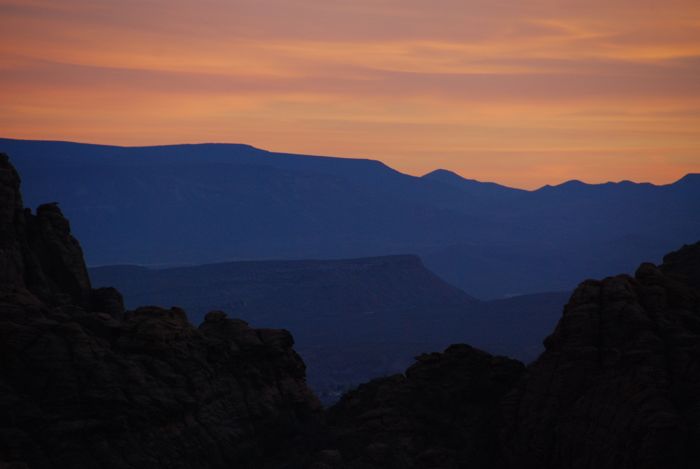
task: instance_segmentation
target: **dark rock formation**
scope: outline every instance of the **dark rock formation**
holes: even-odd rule
[[[554,333],[545,340],[546,352],[528,369],[528,376],[505,402],[507,417],[503,446],[512,467],[545,469],[550,468],[646,469],[700,467],[700,293],[686,282],[693,279],[696,286],[700,272],[700,243],[668,255],[665,264],[658,268],[651,264],[642,264],[633,278],[625,275],[598,281],[586,281],[575,291]]]
[[[676,278],[678,281],[686,283],[691,286],[696,288],[700,288],[700,248],[698,247],[700,243],[692,245],[686,245],[677,251],[667,254],[664,258],[664,262],[659,268],[665,273]]]
[[[0,256],[0,284],[5,288],[9,287],[31,291],[35,296],[50,305],[63,304],[71,304],[87,307],[91,306],[91,287],[81,248],[76,239],[71,236],[69,223],[63,216],[57,204],[53,203],[41,205],[35,215],[23,207],[21,195],[19,191],[20,178],[10,163],[7,155],[0,154]]]
[[[70,234],[69,224],[55,204],[41,206],[35,216],[22,207],[18,177],[5,155],[0,155],[0,467],[62,468],[205,467],[281,467],[304,446],[298,441],[317,424],[320,411],[318,402],[305,385],[305,365],[292,349],[293,339],[287,331],[251,329],[245,322],[226,318],[223,313],[210,313],[199,329],[191,326],[182,310],[147,307],[124,313],[120,294],[114,289],[91,290],[79,244]]]
[[[13,166],[9,164],[8,156],[0,153],[0,284],[7,286],[16,286],[20,287],[24,285],[23,273],[24,267],[22,256],[22,249],[19,232],[23,224],[23,204],[19,190],[20,180],[18,175]]]
[[[412,468],[502,468],[498,445],[498,434],[501,424],[499,401],[511,389],[525,370],[521,362],[501,357],[495,357],[466,345],[453,345],[441,353],[426,354],[417,358],[417,363],[407,369],[405,374],[375,380],[348,393],[329,411],[328,422],[333,430],[339,459],[346,467],[407,469]],[[317,467],[324,467],[322,457]]]

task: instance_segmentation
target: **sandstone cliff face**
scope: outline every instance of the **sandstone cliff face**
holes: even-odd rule
[[[644,263],[633,277],[621,276],[582,283],[572,296],[554,333],[545,340],[546,352],[529,368],[527,377],[505,403],[507,418],[503,446],[513,468],[683,468],[700,467],[700,293],[688,283],[696,283],[699,273],[700,243],[669,255],[660,268]]]
[[[183,310],[148,307],[124,313],[119,293],[112,289],[91,290],[79,244],[70,234],[70,226],[55,204],[41,206],[35,215],[22,208],[18,177],[5,155],[0,155],[0,417],[0,466],[81,468],[186,467],[279,467],[299,449],[298,440],[319,421],[319,403],[305,385],[305,366],[294,350],[292,336],[284,330],[252,329],[244,321],[228,319],[223,313],[211,312],[198,329],[189,324]]]

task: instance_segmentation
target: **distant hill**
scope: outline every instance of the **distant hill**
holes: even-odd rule
[[[282,327],[291,331],[297,343],[296,347],[307,363],[309,382],[325,401],[331,401],[343,391],[368,379],[401,371],[422,351],[443,348],[455,341],[467,341],[492,352],[509,355],[527,361],[534,359],[542,350],[541,340],[554,326],[569,293],[541,294],[482,303],[445,282],[427,269],[416,256],[388,256],[383,257],[325,261],[272,261],[224,263],[164,269],[151,269],[135,266],[107,266],[90,269],[90,273],[94,286],[115,286],[123,293],[128,308],[151,303],[183,307],[195,324],[201,323],[205,314],[212,310],[223,310],[231,316],[244,319],[257,327]]]
[[[693,174],[665,187],[627,182],[592,185],[574,181],[529,192],[466,179],[442,169],[418,178],[402,174],[377,161],[271,153],[244,145],[222,144],[181,145],[131,148],[70,143],[0,139],[0,150],[9,153],[23,177],[25,200],[29,206],[57,199],[83,243],[89,265],[132,264],[170,266],[240,260],[285,259],[332,259],[410,253],[418,254],[432,271],[478,298],[499,298],[543,291],[570,290],[582,278],[605,276],[608,272],[631,271],[642,260],[659,261],[664,252],[700,237],[700,177]]]
[[[192,322],[199,323],[207,312],[214,310],[229,310],[258,323],[285,321],[300,321],[305,327],[307,317],[318,318],[325,315],[361,314],[368,316],[384,311],[399,311],[413,308],[450,307],[467,307],[479,302],[460,290],[446,283],[424,267],[419,257],[406,255],[343,260],[321,261],[316,260],[237,262],[162,269],[151,269],[135,266],[104,266],[90,269],[93,282],[99,285],[116,284],[125,292],[127,306],[160,303],[172,303],[190,311]],[[280,315],[293,316],[280,319]]]

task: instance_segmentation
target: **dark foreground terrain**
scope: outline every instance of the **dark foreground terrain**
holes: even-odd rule
[[[278,467],[295,448],[292,443],[320,418],[320,404],[305,384],[305,365],[292,348],[292,336],[284,330],[252,329],[244,321],[227,319],[223,313],[210,313],[198,329],[190,324],[183,310],[148,307],[124,313],[120,294],[114,289],[91,289],[80,246],[70,234],[69,225],[56,205],[41,205],[35,215],[22,208],[18,177],[4,155],[0,155],[0,410],[0,466],[11,463],[33,467]]]
[[[634,275],[583,282],[573,294],[554,332],[545,341],[545,352],[528,368],[516,360],[490,355],[466,345],[453,345],[442,353],[423,354],[405,373],[371,381],[344,395],[335,406],[324,412],[305,384],[304,364],[294,351],[289,332],[254,328],[216,312],[208,314],[199,328],[192,327],[181,310],[150,307],[124,312],[116,289],[92,289],[79,247],[57,205],[43,205],[33,214],[23,208],[17,174],[3,154],[0,163],[0,466],[45,468],[224,467],[265,468],[534,468],[689,469],[700,465],[700,242],[667,255],[662,265],[643,264]]]

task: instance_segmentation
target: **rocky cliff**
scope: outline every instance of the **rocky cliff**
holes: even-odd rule
[[[90,306],[92,292],[81,249],[77,241],[71,236],[69,223],[62,215],[56,204],[46,204],[39,207],[35,216],[23,207],[22,198],[19,190],[20,178],[10,163],[6,155],[0,154],[0,284],[5,290],[28,291],[47,304],[74,304],[82,306]]]
[[[531,468],[611,468],[700,468],[700,292],[694,287],[700,277],[700,243],[668,255],[660,267],[644,263],[633,277],[623,275],[599,281],[586,281],[574,292],[555,331],[545,342],[546,350],[528,370],[527,377],[506,401],[507,423],[504,432],[504,448],[512,467]]]
[[[346,394],[328,413],[328,424],[335,439],[335,461],[339,467],[390,469],[451,468],[494,468],[503,467],[498,441],[502,420],[499,403],[523,375],[525,368],[520,362],[502,357],[495,357],[466,345],[452,345],[442,353],[423,354],[404,374],[376,380]],[[331,453],[326,453],[319,459],[317,468],[332,467],[326,464]]]
[[[122,468],[145,467],[280,467],[304,446],[298,441],[318,423],[320,404],[305,385],[305,366],[294,350],[292,336],[284,330],[252,329],[244,321],[229,319],[219,311],[208,314],[199,329],[191,326],[182,310],[148,307],[124,312],[119,293],[112,289],[92,290],[78,242],[71,236],[69,225],[56,204],[42,205],[35,215],[23,208],[18,176],[5,155],[0,155],[0,417],[0,467]]]

